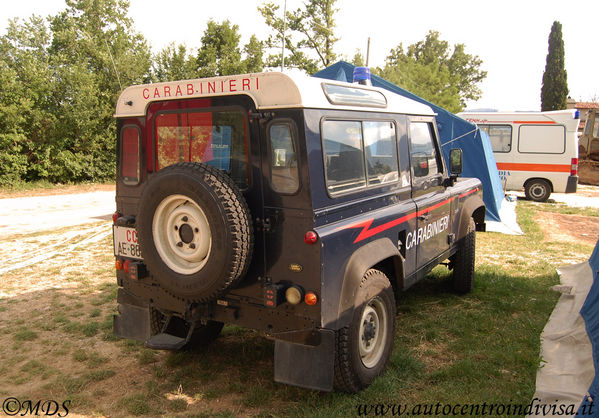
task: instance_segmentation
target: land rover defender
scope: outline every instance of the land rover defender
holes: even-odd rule
[[[114,320],[115,335],[141,341],[149,348],[177,350],[212,342],[227,323],[263,331],[275,339],[274,379],[279,382],[326,391],[335,387],[352,393],[363,389],[386,369],[395,336],[396,296],[446,259],[453,270],[453,287],[462,294],[472,290],[475,252],[475,230],[484,230],[485,208],[479,179],[458,179],[462,162],[461,149],[452,150],[448,169],[443,158],[432,108],[380,88],[277,72],[262,73],[133,86],[123,90],[116,108],[118,138],[116,205],[113,230],[119,313]]]

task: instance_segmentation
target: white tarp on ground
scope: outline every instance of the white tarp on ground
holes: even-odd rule
[[[561,284],[556,287],[562,294],[541,335],[541,364],[537,373],[535,398],[540,399],[539,403],[555,405],[557,403],[564,405],[575,405],[575,411],[587,392],[595,374],[592,356],[592,347],[585,327],[585,323],[579,312],[593,283],[593,273],[589,262],[577,264],[560,268]],[[554,416],[552,415],[536,414],[535,416]]]
[[[486,220],[486,230],[490,232],[496,232],[513,235],[522,235],[523,233],[517,222],[517,218],[515,210],[517,202],[515,198],[512,200],[506,198],[502,202],[499,211],[501,222],[492,221]]]

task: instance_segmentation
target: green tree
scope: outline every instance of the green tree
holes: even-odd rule
[[[273,33],[269,37],[265,44],[270,48],[280,50],[270,55],[267,61],[269,66],[276,67],[281,66],[281,56],[280,49],[284,37],[286,50],[285,61],[285,66],[297,67],[311,74],[332,64],[337,59],[337,55],[334,51],[334,46],[338,39],[334,33],[335,24],[334,16],[338,9],[334,7],[336,0],[308,0],[302,7],[293,12],[287,11],[285,20],[279,16],[279,6],[272,3],[265,3],[258,9],[265,19],[266,24],[271,27]]]
[[[565,51],[562,36],[562,25],[558,21],[554,21],[550,33],[548,43],[549,43],[545,69],[542,80],[541,97],[541,110],[546,111],[566,109],[567,105],[568,88],[567,81],[567,73],[565,69]]]
[[[455,113],[461,111],[465,106],[467,100],[475,100],[481,97],[482,93],[478,85],[487,75],[486,71],[481,70],[482,60],[478,57],[466,53],[464,44],[455,44],[452,49],[447,41],[441,40],[439,32],[429,31],[424,40],[408,46],[406,51],[401,43],[397,48],[391,50],[384,68],[374,70],[378,75],[421,97]]]
[[[189,55],[186,46],[181,44],[177,46],[173,43],[171,43],[154,56],[152,67],[153,71],[153,80],[158,82],[162,81],[166,81],[190,79],[198,77],[197,65],[196,58]]]
[[[246,58],[242,60],[242,50],[240,46],[240,41],[241,37],[238,25],[233,25],[227,20],[221,23],[210,20],[201,40],[202,44],[198,51],[197,58],[198,76],[203,77],[220,76],[261,71],[263,66],[262,62],[263,46],[261,42],[254,36],[251,37],[249,42],[243,49]]]
[[[51,110],[54,106],[53,75],[51,60],[48,50],[51,39],[51,33],[43,18],[37,16],[33,16],[22,23],[17,19],[10,21],[6,34],[0,38],[0,113],[0,184],[6,185],[25,180],[47,177],[48,165],[45,158],[51,134],[56,125],[56,118]]]
[[[150,81],[151,54],[143,36],[134,31],[131,19],[127,16],[128,2],[121,0],[66,0],[67,9],[51,19],[52,43],[49,50],[54,68],[55,114],[58,121],[56,130],[52,138],[48,161],[52,162],[53,171],[49,179],[55,181],[97,180],[115,178],[115,121],[113,117],[115,103],[123,87]]]
[[[2,85],[0,96],[0,151],[0,169],[0,182],[46,179],[55,182],[114,179],[115,170],[115,130],[114,109],[121,87],[150,80],[150,53],[143,37],[133,31],[131,21],[127,16],[128,3],[122,0],[66,0],[67,9],[47,20],[34,16],[23,23],[16,20],[10,22],[6,35],[0,37],[0,78]]]

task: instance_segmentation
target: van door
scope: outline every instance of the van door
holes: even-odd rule
[[[417,228],[407,239],[407,246],[417,248],[417,265],[421,268],[449,249],[448,234],[451,230],[451,218],[450,214],[451,202],[451,195],[443,184],[443,176],[444,168],[440,150],[438,146],[436,129],[432,118],[410,117],[409,130],[410,154],[412,176],[413,196],[417,209]]]

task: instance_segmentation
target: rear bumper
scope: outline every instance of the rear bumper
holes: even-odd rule
[[[579,177],[577,176],[569,176],[568,179],[566,187],[565,193],[575,193],[577,190],[577,186]]]

